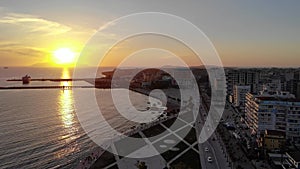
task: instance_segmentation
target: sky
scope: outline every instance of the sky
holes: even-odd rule
[[[167,13],[181,17],[195,25],[206,34],[216,49],[224,66],[259,67],[271,66],[288,67],[299,67],[300,63],[300,0],[294,0],[287,1],[279,0],[250,0],[204,1],[193,1],[171,0],[160,1],[156,0],[146,1],[142,1],[138,0],[134,1],[109,1],[91,0],[87,1],[79,0],[53,0],[49,1],[31,0],[22,1],[12,0],[0,0],[0,66],[60,66],[54,59],[53,53],[61,48],[67,48],[71,50],[78,56],[79,56],[86,43],[99,29],[108,23],[120,17],[139,12],[158,12]],[[166,52],[158,52],[156,51],[152,54],[163,56],[156,58],[169,65],[176,65],[176,61],[172,62],[172,58],[166,57]],[[143,62],[147,65],[150,56],[149,52],[142,56],[143,51],[140,56],[133,57],[149,57],[144,59],[133,59],[133,62]],[[193,65],[201,64],[188,59],[188,56],[183,54],[182,57],[186,57],[188,64]],[[118,38],[118,37],[107,33],[104,38]],[[109,63],[109,57],[106,66],[114,66],[113,62]],[[165,58],[170,58],[167,60],[162,60]],[[173,29],[180,29],[180,27]]]

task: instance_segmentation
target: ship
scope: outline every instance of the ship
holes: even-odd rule
[[[22,80],[23,84],[29,84],[31,80],[31,77],[29,75],[25,75],[27,76],[22,77]]]

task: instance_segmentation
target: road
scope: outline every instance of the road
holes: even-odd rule
[[[227,158],[226,151],[222,149],[220,142],[220,141],[216,139],[218,138],[215,133],[204,143],[198,145],[200,155],[201,165],[203,169],[230,169],[229,163]],[[202,104],[200,104],[199,112],[200,116],[198,116],[198,119],[196,119],[195,127],[197,132],[197,136],[199,136],[203,125],[204,125],[206,117],[206,116],[203,115],[208,113],[208,110],[204,105],[204,98],[201,98]],[[178,96],[172,92],[168,91],[168,96],[172,97],[177,98]],[[208,162],[208,157],[212,157],[213,162]],[[171,102],[176,102],[175,100],[169,99],[167,100]],[[207,152],[205,152],[205,148],[207,148],[210,150]],[[209,99],[210,98],[205,98],[205,99]],[[202,93],[201,96],[203,96]],[[212,139],[214,138],[215,140]]]
[[[221,147],[220,140],[218,140],[218,138],[214,132],[211,137],[205,142],[201,144],[199,144],[199,149],[201,160],[201,164],[203,169],[224,169],[228,168],[229,169],[231,168],[228,161],[228,156],[226,155],[226,151]],[[206,116],[208,112],[208,110],[205,106],[204,99],[202,96],[201,100],[202,104],[200,105],[199,114],[200,115],[197,120],[196,127],[198,134],[199,136],[202,128],[205,122]],[[207,132],[210,130],[210,126],[206,126],[204,131]],[[212,162],[208,162],[208,157],[211,157],[213,161]],[[208,152],[205,151],[206,148],[208,148]]]

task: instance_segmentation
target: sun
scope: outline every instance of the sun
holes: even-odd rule
[[[53,54],[55,58],[55,62],[58,64],[70,64],[75,62],[76,55],[71,49],[67,48],[61,48],[56,50],[55,50]]]

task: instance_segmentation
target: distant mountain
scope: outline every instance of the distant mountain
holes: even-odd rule
[[[41,63],[36,63],[30,66],[35,67],[52,67],[49,65],[52,65],[48,62],[39,62]]]

